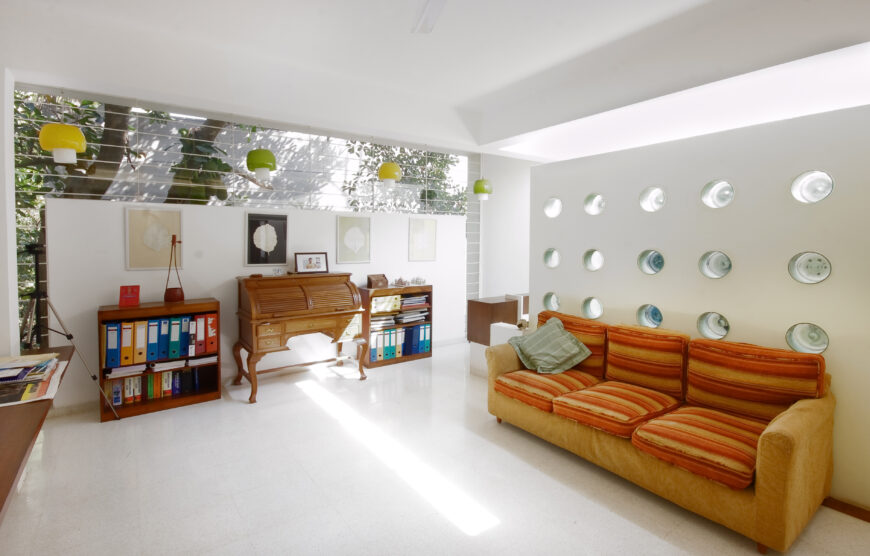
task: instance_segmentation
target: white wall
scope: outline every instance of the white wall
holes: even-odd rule
[[[154,108],[195,108],[201,113],[220,116],[230,121],[331,130],[367,137],[388,137],[393,141],[467,149],[475,147],[468,129],[455,110],[426,96],[408,93],[389,78],[376,85],[362,85],[351,77],[327,68],[304,68],[309,57],[300,52],[331,48],[315,29],[302,29],[294,35],[289,29],[302,23],[291,16],[283,17],[261,17],[258,25],[239,25],[229,18],[232,11],[211,2],[206,10],[201,2],[172,3],[156,20],[132,4],[114,3],[109,10],[103,1],[61,2],[54,0],[31,0],[27,2],[3,2],[0,23],[0,64],[13,69],[19,82],[134,102]],[[65,54],[84,37],[94,38],[86,49],[87,71]],[[360,26],[360,19],[377,20],[378,14],[364,10],[356,16],[331,18],[334,25]],[[271,3],[268,11],[291,14],[306,8],[288,3]],[[39,40],[35,40],[30,23],[35,13],[45,13],[38,25]],[[271,39],[282,34],[295,37],[292,46]],[[300,32],[316,37],[312,42],[299,37]],[[230,39],[225,30],[234,28]],[[219,33],[224,39],[214,40]]]
[[[520,160],[482,154],[482,174],[491,181],[494,191],[486,201],[481,202],[481,217],[480,296],[485,297],[528,292],[529,282],[529,261],[525,255],[528,251],[530,223],[529,205],[530,189],[530,168],[536,163]]]
[[[581,301],[588,296],[598,297],[604,305],[603,323],[635,323],[635,310],[643,303],[656,304],[665,316],[662,326],[698,336],[695,319],[705,311],[720,311],[732,324],[726,340],[788,348],[783,335],[794,323],[813,322],[827,331],[831,345],[824,354],[838,401],[835,418],[835,469],[832,496],[870,507],[870,477],[866,472],[870,449],[866,427],[870,420],[870,375],[867,371],[867,335],[870,312],[868,239],[870,235],[870,158],[866,155],[870,137],[870,108],[864,107],[610,154],[536,167],[532,170],[531,301],[532,314],[541,310],[544,292],[554,291],[560,298],[562,311],[579,315]],[[816,169],[830,172],[836,187],[829,198],[811,206],[798,203],[789,195],[790,182],[803,171]],[[832,262],[832,276],[818,285],[797,284],[787,273],[788,259],[800,251],[819,251]],[[736,189],[733,203],[724,209],[711,209],[700,203],[700,191],[704,184],[713,179],[728,179]],[[698,273],[698,259],[705,251],[724,250],[732,258],[733,270],[724,278],[712,281]],[[643,188],[656,184],[666,189],[667,203],[661,211],[649,214],[639,209],[638,196]],[[644,249],[659,249],[666,263],[658,275],[643,275],[636,266],[637,255]],[[581,254],[592,247],[603,251],[605,266],[595,273],[581,266]],[[584,197],[593,192],[604,195],[607,209],[596,217],[582,211]],[[555,220],[543,215],[542,205],[551,195],[561,198],[565,209]],[[542,255],[551,246],[561,252],[562,264],[553,270],[543,266]]]
[[[181,276],[186,298],[215,297],[221,302],[221,334],[224,383],[236,375],[231,349],[238,337],[236,277],[253,273],[271,274],[272,267],[243,267],[245,208],[194,206],[170,207],[152,204],[126,204],[113,202],[47,199],[47,249],[49,296],[89,364],[96,371],[98,350],[96,311],[99,305],[117,304],[120,285],[137,284],[141,286],[140,301],[162,301],[166,270],[125,271],[125,207],[159,209],[178,208],[182,210],[182,265]],[[288,218],[288,261],[292,261],[292,252],[327,251],[330,271],[352,273],[352,282],[365,287],[366,274],[383,273],[390,279],[422,276],[433,286],[433,340],[438,344],[463,341],[465,321],[465,217],[395,214],[371,214],[371,262],[367,264],[335,264],[336,212],[287,210]],[[433,218],[437,220],[437,262],[408,262],[408,218]],[[265,368],[332,357],[335,350],[325,338],[310,335],[291,339],[294,350],[266,357],[259,366]],[[74,360],[55,401],[57,408],[96,402],[98,395],[78,361]],[[53,343],[66,343],[55,335]]]
[[[14,145],[13,137],[14,129],[12,108],[13,104],[14,80],[10,71],[0,66],[2,77],[2,95],[4,109],[0,110],[0,186],[0,256],[0,309],[0,354],[17,354],[19,350],[18,334],[16,241],[15,226]]]

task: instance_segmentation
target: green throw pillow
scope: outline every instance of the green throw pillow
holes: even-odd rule
[[[554,374],[563,372],[573,367],[588,357],[591,353],[588,348],[569,332],[565,331],[562,322],[554,317],[529,335],[509,338],[509,342],[514,348],[519,358],[528,369],[535,370],[539,373]]]

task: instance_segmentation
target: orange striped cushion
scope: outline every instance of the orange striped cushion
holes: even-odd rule
[[[824,393],[825,360],[821,355],[795,352],[740,343],[698,339],[691,342],[689,349],[687,401],[692,404],[715,408],[749,417],[770,420],[800,399],[821,397]]]
[[[637,428],[632,436],[632,443],[639,449],[667,462],[735,489],[744,488],[752,484],[756,461],[756,454],[759,437],[766,427],[766,422],[731,415],[709,408],[685,406],[644,424]]]
[[[666,393],[680,400],[684,400],[684,374],[687,346],[690,340],[687,335],[677,332],[630,326],[610,326],[607,333],[607,356],[606,379],[634,384]]]
[[[553,400],[553,413],[566,417],[617,436],[630,437],[635,428],[640,424],[674,409],[679,405],[679,401],[669,395],[636,385],[612,381],[605,381],[581,391],[566,394]]]
[[[553,409],[552,399],[556,397],[573,391],[580,390],[597,383],[598,379],[584,372],[572,370],[557,374],[541,374],[526,370],[522,370],[503,374],[497,378],[494,387],[496,391],[529,405],[551,413]]]
[[[538,326],[545,324],[550,318],[555,317],[561,321],[565,330],[571,333],[590,350],[591,355],[572,368],[580,370],[599,378],[604,378],[604,365],[606,346],[606,334],[608,327],[602,323],[568,314],[552,311],[542,311],[538,316]]]

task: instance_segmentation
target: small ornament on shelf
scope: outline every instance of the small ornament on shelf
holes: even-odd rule
[[[426,283],[425,279],[422,277],[415,277],[410,280],[410,284],[413,285],[425,285]]]
[[[140,289],[140,285],[127,285],[123,286],[120,286],[119,300],[118,307],[136,307],[139,305]]]
[[[408,282],[403,279],[404,278],[399,277],[393,282],[392,286],[397,287],[403,287],[408,285]]]
[[[180,278],[177,261],[177,257],[176,246],[182,242],[173,234],[171,238],[171,244],[170,257],[167,278],[164,295],[164,302],[179,302],[184,301],[184,293]],[[173,266],[175,270],[178,282],[178,287],[169,287],[169,282]]]
[[[384,274],[378,274],[374,275],[367,275],[367,288],[383,288],[388,286],[388,280]]]

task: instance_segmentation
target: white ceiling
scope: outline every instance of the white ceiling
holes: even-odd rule
[[[10,69],[17,81],[203,113],[235,116],[238,120],[327,130],[453,149],[489,151],[521,134],[755,70],[870,40],[870,1],[851,0],[447,0],[431,34],[411,34],[424,0],[177,1],[121,2],[106,0],[0,0],[0,63]],[[53,54],[58,52],[71,56],[67,63]]]

